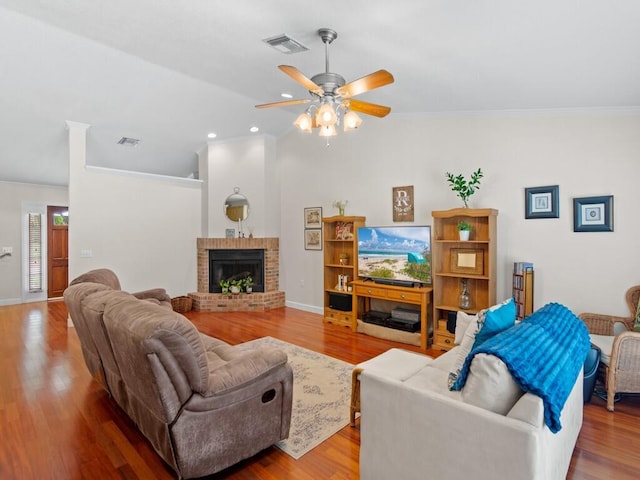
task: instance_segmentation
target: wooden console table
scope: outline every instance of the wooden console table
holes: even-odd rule
[[[429,317],[428,313],[432,291],[432,287],[409,287],[379,284],[369,281],[357,280],[352,282],[356,302],[356,319],[363,319],[363,313],[370,310],[370,303],[371,299],[387,300],[386,301],[416,305],[420,305],[420,317],[421,321],[420,336],[420,345],[422,349],[426,349],[429,344]],[[361,303],[360,299],[362,299],[362,309]]]

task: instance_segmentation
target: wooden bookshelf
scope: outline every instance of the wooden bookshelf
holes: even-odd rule
[[[360,216],[334,216],[323,218],[324,298],[324,322],[347,326],[355,332],[357,327],[356,314],[356,308],[353,291],[349,291],[349,284],[357,278],[358,268],[357,259],[358,235],[358,228],[365,225],[366,217]],[[331,294],[346,301],[350,301],[351,305],[350,311],[331,307]]]
[[[433,211],[432,260],[434,319],[436,330],[434,337],[436,347],[447,350],[453,347],[450,333],[446,331],[446,322],[449,312],[456,312],[460,310],[473,314],[496,303],[496,293],[497,221],[498,211],[494,209],[481,209],[458,208],[444,211]],[[465,278],[471,301],[470,309],[461,309],[458,302],[463,280]],[[469,241],[461,241],[456,227],[461,220],[472,225]]]

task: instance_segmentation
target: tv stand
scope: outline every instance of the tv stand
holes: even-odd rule
[[[432,321],[428,314],[432,291],[432,287],[417,286],[403,286],[375,283],[365,280],[354,280],[352,284],[355,297],[355,302],[356,319],[362,320],[364,313],[370,310],[370,305],[371,299],[383,300],[391,302],[408,304],[420,306],[420,316],[421,320],[420,337],[420,347],[425,350],[429,344],[429,333]]]

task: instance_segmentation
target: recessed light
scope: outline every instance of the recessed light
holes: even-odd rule
[[[293,95],[288,93],[281,93],[281,97],[289,99],[293,98]]]
[[[259,128],[255,126],[254,126],[250,128],[250,132],[255,133],[259,131]]]
[[[208,138],[212,139],[217,137],[217,134],[212,132],[207,135]]]

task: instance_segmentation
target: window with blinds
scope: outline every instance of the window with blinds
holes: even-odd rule
[[[41,232],[42,214],[36,213],[28,213],[28,242],[29,240],[28,253],[29,257],[28,262],[29,266],[28,281],[29,292],[38,292],[42,291],[42,249],[41,241],[42,237]]]

